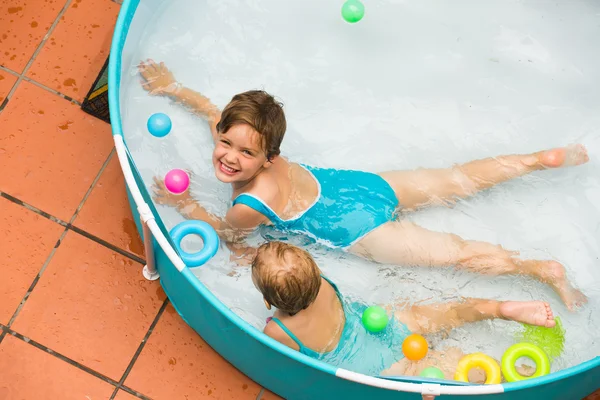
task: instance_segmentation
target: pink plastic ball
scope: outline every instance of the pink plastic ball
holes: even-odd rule
[[[166,174],[164,181],[166,189],[170,192],[174,194],[181,194],[185,192],[188,188],[190,183],[190,179],[188,174],[184,170],[180,169],[173,169]]]

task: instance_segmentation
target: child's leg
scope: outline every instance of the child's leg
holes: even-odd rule
[[[445,169],[419,169],[411,171],[390,171],[379,174],[391,185],[403,209],[410,210],[429,205],[451,205],[458,199],[467,197],[500,183],[529,173],[538,170],[583,164],[589,160],[585,147],[581,145],[574,145],[563,148],[554,149],[526,155],[511,155],[479,160]]]
[[[528,301],[524,302],[514,301],[507,301],[503,302],[491,300],[468,298],[461,302],[454,302],[425,305],[415,305],[409,306],[395,312],[395,316],[400,322],[404,323],[411,332],[422,334],[434,333],[440,331],[448,331],[464,324],[492,319],[504,319],[538,326],[553,327],[555,323],[552,311],[548,303],[537,301]]]
[[[522,260],[516,257],[517,253],[508,251],[499,246],[483,242],[469,241],[464,240],[456,235],[430,231],[407,221],[387,223],[371,232],[350,248],[350,252],[380,263],[419,266],[457,266],[471,271],[489,275],[520,274],[531,276],[552,286],[568,307],[572,308],[585,302],[586,298],[581,292],[573,288],[567,279],[564,267],[556,261]]]

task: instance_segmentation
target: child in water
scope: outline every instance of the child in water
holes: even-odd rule
[[[453,379],[456,365],[464,353],[454,348],[443,353],[430,351],[427,358],[417,363],[399,360],[403,356],[398,352],[405,337],[411,333],[428,334],[440,331],[448,331],[467,323],[495,319],[501,319],[551,328],[556,324],[549,304],[541,301],[498,301],[468,298],[463,301],[425,305],[411,305],[399,304],[394,307],[386,307],[393,313],[385,334],[380,339],[386,348],[377,351],[372,343],[365,343],[374,336],[367,334],[360,321],[366,305],[351,302],[341,294],[335,284],[325,277],[309,253],[293,245],[274,241],[261,245],[252,264],[252,278],[255,285],[262,294],[266,307],[270,310],[272,306],[277,309],[264,329],[264,333],[283,344],[304,354],[325,361],[334,360],[339,361],[350,357],[366,347],[372,353],[385,358],[384,353],[390,352],[391,357],[384,361],[382,368],[389,368],[383,374],[404,375],[417,375],[427,366],[436,366],[442,370],[447,379]]]
[[[505,181],[539,170],[579,165],[588,161],[587,151],[581,144],[523,155],[511,155],[474,161],[444,169],[419,169],[411,171],[389,171],[378,174],[347,170],[323,169],[291,162],[280,155],[280,146],[286,130],[286,121],[281,103],[263,91],[250,91],[236,95],[222,111],[203,95],[181,85],[164,65],[149,60],[138,65],[143,87],[151,94],[166,96],[196,112],[207,120],[215,143],[212,161],[217,178],[222,182],[231,184],[233,189],[233,204],[224,217],[213,216],[187,193],[176,196],[166,190],[161,180],[156,179],[155,201],[160,204],[173,205],[186,218],[203,220],[211,224],[226,242],[237,243],[260,225],[271,225],[282,231],[301,233],[369,260],[381,263],[420,266],[453,266],[487,275],[518,274],[529,276],[551,285],[570,310],[586,302],[586,297],[568,282],[564,266],[553,260],[524,260],[500,246],[482,242],[465,240],[453,234],[433,232],[399,218],[397,214],[433,205],[448,205]]]

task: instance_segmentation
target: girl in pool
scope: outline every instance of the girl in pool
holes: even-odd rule
[[[205,96],[181,85],[164,65],[149,60],[139,65],[143,86],[150,94],[167,96],[204,117],[209,124],[215,144],[212,160],[217,178],[233,187],[233,204],[223,218],[210,214],[187,193],[176,196],[169,193],[160,180],[156,179],[155,201],[160,204],[173,205],[186,218],[203,220],[211,224],[224,240],[231,243],[238,243],[259,225],[271,225],[282,231],[301,233],[327,244],[376,262],[420,266],[454,266],[487,275],[518,274],[530,276],[551,285],[570,310],[585,302],[587,298],[569,283],[563,264],[550,260],[524,260],[500,246],[482,242],[465,240],[455,235],[430,231],[398,217],[399,212],[406,212],[433,205],[452,205],[457,201],[500,183],[539,170],[579,165],[588,161],[587,151],[581,144],[524,155],[511,155],[474,161],[446,169],[419,169],[411,171],[391,171],[374,174],[359,171],[324,169],[292,163],[280,155],[280,146],[286,130],[286,121],[282,105],[264,91],[250,91],[236,95],[222,112]]]
[[[551,328],[556,325],[550,306],[542,301],[519,302],[515,301],[498,301],[468,298],[460,302],[455,302],[425,305],[411,305],[401,304],[387,309],[393,316],[382,334],[369,335],[361,324],[361,316],[367,305],[350,301],[342,296],[335,284],[321,274],[320,269],[308,252],[289,244],[274,241],[261,245],[252,264],[252,280],[262,295],[266,306],[270,310],[272,306],[277,309],[264,328],[264,333],[283,344],[308,356],[336,363],[354,361],[381,368],[390,368],[383,373],[398,375],[418,375],[423,368],[434,365],[441,368],[447,379],[452,379],[458,361],[463,354],[459,349],[451,348],[443,354],[437,351],[430,351],[427,358],[416,364],[401,359],[402,341],[411,333],[428,334],[440,331],[448,331],[467,323],[495,319],[502,319]]]

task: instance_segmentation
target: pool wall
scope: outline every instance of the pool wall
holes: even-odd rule
[[[165,4],[163,0],[124,0],[114,33],[109,68],[109,100],[113,133],[117,152],[127,185],[129,200],[140,235],[152,232],[153,251],[162,286],[180,315],[204,340],[227,360],[256,382],[287,399],[420,399],[424,393],[454,399],[489,397],[496,399],[580,399],[600,387],[600,356],[574,367],[542,377],[515,383],[483,386],[405,377],[385,378],[371,377],[337,368],[305,356],[278,343],[247,323],[230,310],[203,285],[181,259],[156,211],[124,142],[121,119],[120,91],[121,76],[127,76],[139,43],[148,23]],[[148,229],[142,229],[145,223]]]

